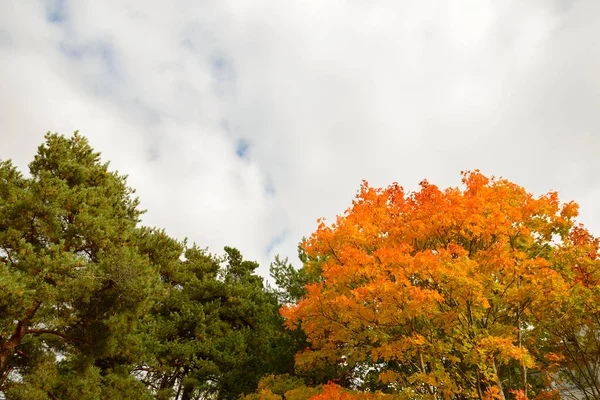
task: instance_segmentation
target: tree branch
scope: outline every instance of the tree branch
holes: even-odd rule
[[[72,341],[88,343],[90,343],[84,339],[70,337],[60,332],[54,330],[46,329],[27,329],[25,333],[28,334],[45,334],[54,335],[62,338],[67,341],[71,342]]]

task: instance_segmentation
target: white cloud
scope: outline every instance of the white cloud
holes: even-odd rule
[[[599,169],[600,87],[600,27],[595,21],[600,5],[596,0],[560,1],[455,1],[445,5],[432,1],[232,1],[90,1],[56,0],[52,2],[13,0],[0,7],[0,48],[0,75],[0,128],[3,144],[0,155],[25,165],[47,129],[67,133],[79,128],[118,170],[127,173],[147,209],[146,221],[218,251],[225,245],[238,246],[246,256],[267,264],[277,251],[294,259],[297,241],[314,230],[317,216],[333,217],[347,207],[362,178],[383,186],[395,181],[411,189],[424,177],[442,186],[459,184],[459,170],[480,168],[487,174],[502,175],[539,194],[554,188],[565,198],[581,202],[582,221],[600,234],[600,213],[594,205],[600,201]],[[242,142],[248,146],[242,159],[235,154]]]

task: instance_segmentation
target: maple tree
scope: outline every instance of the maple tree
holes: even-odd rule
[[[556,263],[561,266],[559,270],[570,284],[569,289],[562,298],[560,304],[548,310],[535,310],[536,313],[547,314],[542,326],[545,336],[545,345],[551,350],[546,356],[548,366],[553,366],[556,371],[555,382],[557,386],[567,390],[573,388],[577,390],[582,398],[600,398],[600,266],[599,241],[579,226],[571,231],[569,244],[556,254]]]
[[[526,398],[530,397],[549,398],[557,394],[550,385],[560,371],[570,370],[558,340],[550,340],[549,327],[554,327],[555,337],[560,337],[559,328],[566,323],[573,333],[582,319],[569,311],[574,292],[580,291],[580,307],[597,307],[598,281],[588,282],[591,289],[582,290],[596,263],[590,249],[594,241],[584,228],[574,224],[579,209],[573,201],[562,205],[554,191],[536,198],[520,186],[503,179],[488,178],[477,171],[463,173],[464,189],[450,188],[442,190],[424,180],[417,192],[407,193],[397,183],[383,189],[372,188],[365,181],[351,207],[330,226],[320,219],[318,229],[303,245],[307,258],[304,268],[310,273],[319,273],[320,279],[306,286],[306,293],[301,300],[282,309],[288,328],[302,327],[311,346],[297,356],[297,366],[304,370],[326,363],[341,366],[350,377],[349,386],[359,390],[378,390],[406,398]],[[557,324],[557,313],[568,314],[573,321],[562,320]],[[597,337],[597,325],[589,328],[590,337]],[[588,317],[588,326],[598,321]],[[584,341],[578,331],[574,335]]]

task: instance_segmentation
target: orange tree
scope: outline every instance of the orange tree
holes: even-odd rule
[[[535,197],[520,186],[503,179],[488,178],[477,171],[463,173],[463,188],[440,189],[424,180],[417,192],[407,193],[397,184],[379,190],[364,182],[351,207],[330,226],[321,220],[315,233],[302,244],[309,260],[304,264],[308,273],[321,275],[319,280],[306,286],[307,292],[298,302],[282,309],[288,328],[295,329],[300,325],[309,339],[310,347],[296,356],[299,369],[310,369],[329,364],[343,367],[352,388],[360,390],[376,390],[408,398],[503,398],[553,397],[549,382],[555,378],[564,358],[549,327],[559,330],[556,321],[557,315],[570,315],[568,300],[581,279],[576,270],[581,263],[570,263],[574,258],[587,256],[578,237],[589,235],[583,227],[573,224],[578,210],[575,203],[560,204],[556,193]]]

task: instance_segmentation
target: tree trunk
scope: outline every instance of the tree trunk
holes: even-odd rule
[[[521,309],[521,304],[519,301],[517,308],[517,322],[518,342],[519,348],[522,349],[522,329],[521,314],[522,310]],[[521,376],[523,392],[527,399],[527,368],[525,365],[521,365]],[[519,290],[521,286],[521,278],[519,275],[518,286]]]
[[[481,385],[481,379],[479,371],[477,369],[476,374],[476,388],[479,400],[483,400],[483,397]]]
[[[42,303],[37,302],[25,311],[25,315],[23,319],[17,323],[15,330],[9,339],[4,343],[0,343],[0,376],[4,376],[9,366],[9,361],[15,354],[17,346],[19,346],[27,332],[28,327],[37,310]]]
[[[501,400],[506,400],[502,386],[501,380],[499,375],[495,360],[496,359],[492,359],[492,364],[494,373],[496,376],[496,380],[499,393]]]
[[[193,386],[189,385],[186,385],[183,389],[182,397],[181,400],[191,400],[191,397],[193,393]]]
[[[423,355],[420,351],[418,354],[421,371],[423,374],[427,374],[426,366],[423,357]],[[426,386],[430,394],[433,395],[435,394],[435,391],[433,386],[429,384],[426,385]]]

